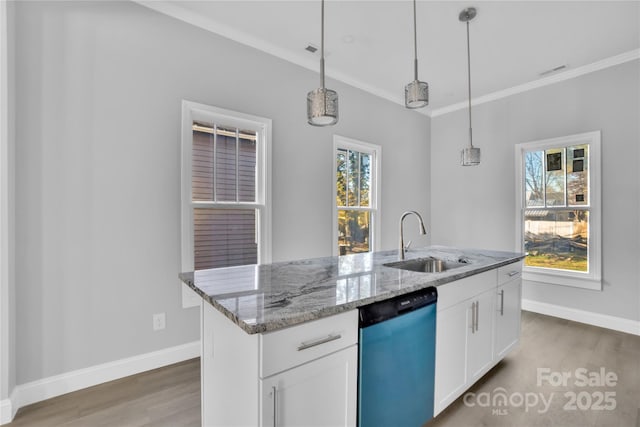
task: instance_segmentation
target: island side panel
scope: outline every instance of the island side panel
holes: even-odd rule
[[[202,306],[202,353],[201,357],[202,379],[202,425],[206,427],[213,426],[259,426],[259,346],[258,335],[249,335],[204,300]]]

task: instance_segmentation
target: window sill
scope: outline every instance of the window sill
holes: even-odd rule
[[[549,273],[529,270],[525,268],[523,270],[522,279],[528,281],[546,284],[550,284],[574,287],[579,288],[600,291],[602,290],[602,281],[600,277],[595,277],[592,275],[585,275],[581,278],[580,273]]]

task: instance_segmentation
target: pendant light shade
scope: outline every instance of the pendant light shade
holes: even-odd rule
[[[338,95],[335,91],[325,88],[324,59],[324,0],[321,1],[321,49],[320,72],[320,88],[310,91],[307,95],[307,116],[309,124],[315,126],[327,126],[336,124],[339,118],[338,105]]]
[[[416,0],[413,0],[414,35],[414,80],[405,86],[405,107],[412,109],[421,108],[427,106],[429,101],[428,84],[418,80],[417,40],[416,7]]]
[[[308,123],[315,126],[327,126],[336,124],[338,121],[338,94],[333,90],[322,87],[320,87],[309,92],[307,96],[307,109]]]
[[[461,151],[461,164],[464,166],[475,166],[480,164],[480,148],[473,146],[472,124],[471,117],[471,77],[470,54],[469,22],[477,15],[476,9],[472,7],[469,7],[460,12],[459,16],[459,20],[466,23],[467,41],[467,52],[468,74],[468,103],[469,125],[469,147],[465,148]]]

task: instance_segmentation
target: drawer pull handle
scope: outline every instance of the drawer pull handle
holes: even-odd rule
[[[512,271],[507,274],[509,275],[507,276],[512,277],[520,273],[520,272],[516,270],[517,271]]]
[[[297,350],[300,351],[329,342],[336,340],[341,338],[341,334],[330,334],[328,336],[314,340],[310,341],[303,342],[298,346]]]

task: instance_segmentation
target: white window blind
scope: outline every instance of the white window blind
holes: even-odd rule
[[[270,262],[270,170],[270,142],[271,120],[184,101],[183,110],[182,191],[183,195],[182,222],[182,264],[185,271]]]

